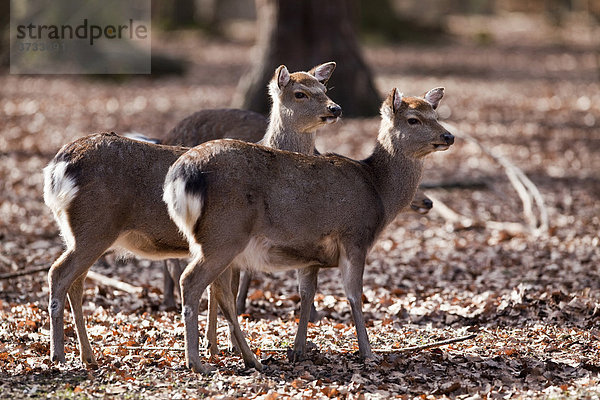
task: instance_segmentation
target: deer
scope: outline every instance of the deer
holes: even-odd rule
[[[183,120],[174,127],[160,143],[164,144],[191,147],[206,141],[224,138],[240,139],[245,141],[263,143],[270,147],[311,154],[320,152],[314,147],[314,139],[300,145],[295,145],[288,140],[292,137],[305,137],[300,133],[290,132],[288,128],[278,126],[274,124],[267,125],[267,119],[260,114],[245,110],[229,109],[218,110],[203,110],[195,113]],[[183,270],[182,262],[178,259],[165,260],[164,273],[164,303],[168,309],[175,309],[176,305],[174,296],[175,282],[179,283],[179,278]],[[252,271],[244,270],[240,281],[239,270],[235,270],[233,277],[232,286],[234,297],[237,297],[236,306],[237,314],[241,314],[244,310],[250,282],[253,277]],[[209,295],[208,323],[206,329],[206,336],[209,352],[212,356],[218,354],[218,346],[216,334],[217,316],[215,296]],[[430,199],[419,190],[409,208],[420,214],[425,214],[431,209],[433,204]],[[270,89],[272,98],[278,98],[277,92],[288,83],[289,79],[284,73],[285,69],[278,69],[275,74],[278,78],[279,87],[275,87],[275,79],[271,80]],[[310,308],[309,320],[314,321],[318,314],[313,304],[309,304]],[[275,129],[287,130],[286,134],[274,133]],[[219,118],[228,122],[227,124],[219,123]],[[326,76],[330,77],[333,70],[328,72]],[[329,66],[335,69],[335,63]],[[327,84],[324,78],[321,83]],[[326,68],[325,64],[320,68]]]
[[[315,66],[307,73],[298,73],[290,74],[285,66],[278,67],[269,85],[269,93],[274,104],[269,123],[261,135],[259,142],[270,147],[310,154],[315,152],[316,129],[326,123],[334,123],[341,115],[341,108],[327,97],[325,85],[336,67],[335,61]],[[163,141],[164,144],[190,146],[196,141],[224,137],[231,137],[246,140],[256,139],[263,117],[250,111],[225,109],[211,112],[200,111],[185,119],[172,130]],[[174,305],[174,282],[177,282],[182,270],[178,259],[165,261],[165,302]],[[209,308],[206,334],[209,352],[214,356],[218,353],[216,330],[216,298],[209,294]],[[228,130],[229,126],[224,126],[215,121],[215,114],[227,116],[228,120],[240,121],[242,125],[239,130]],[[332,114],[328,116],[321,114],[318,121],[312,116],[319,112],[311,108],[319,108],[322,102],[327,103],[327,108]],[[232,287],[234,298],[238,290],[239,270],[235,270]],[[295,110],[289,105],[299,104],[303,106]]]
[[[192,258],[180,277],[185,344],[185,365],[196,372],[206,373],[211,368],[203,364],[199,356],[198,301],[208,284],[226,290],[231,278],[231,263],[269,271],[298,269],[301,303],[313,302],[318,268],[339,267],[356,330],[360,357],[365,360],[373,359],[362,310],[363,274],[367,254],[381,232],[413,199],[422,175],[424,157],[433,152],[447,150],[454,142],[454,136],[438,123],[435,111],[444,94],[444,88],[434,88],[421,97],[405,97],[395,87],[382,104],[380,129],[373,152],[368,158],[360,161],[334,154],[312,156],[272,149],[264,146],[229,139],[212,141],[190,149],[170,167],[165,180],[163,198],[170,216],[187,240]],[[231,306],[224,314],[237,341],[243,349],[248,347]],[[306,333],[299,330],[294,345],[294,353],[303,353],[306,342]],[[263,367],[257,359],[253,364],[259,370]],[[307,316],[301,311],[301,320]]]
[[[159,141],[160,144],[176,146],[193,147],[207,141],[226,138],[236,139],[251,142],[261,142],[267,130],[269,120],[261,114],[249,110],[231,109],[207,109],[196,112],[182,120]],[[175,300],[175,289],[183,268],[179,259],[165,260],[164,273],[163,305],[166,309],[173,310],[177,308]],[[251,271],[244,271],[239,287],[236,306],[237,314],[242,314],[246,307],[246,300],[252,276]],[[419,190],[410,206],[413,211],[423,215],[428,213],[433,207],[432,201]],[[288,150],[293,150],[290,146],[285,145]],[[315,154],[319,154],[318,150],[314,149]]]
[[[64,146],[44,169],[44,201],[52,211],[67,248],[49,269],[50,359],[54,362],[65,362],[64,337],[64,307],[68,295],[78,338],[81,363],[91,366],[97,365],[87,334],[82,309],[83,284],[89,267],[108,249],[122,249],[148,259],[186,258],[189,254],[188,243],[170,218],[166,206],[162,201],[162,188],[168,168],[189,148],[154,144],[126,138],[113,133],[87,135]],[[341,108],[325,95],[324,83],[333,71],[334,63],[325,63],[309,71],[290,74],[285,66],[279,67],[275,74],[280,85],[270,119],[279,128],[267,129],[264,144],[276,143],[280,147],[306,151],[314,148],[314,131],[322,125],[336,122],[341,114]],[[216,298],[223,309],[227,304],[218,296],[228,290],[216,291]],[[242,351],[245,362],[252,363],[247,346]],[[290,137],[288,141],[279,135],[299,134],[297,138]],[[283,78],[289,79],[286,85],[281,85]]]

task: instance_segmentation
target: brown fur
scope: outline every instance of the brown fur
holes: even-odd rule
[[[434,110],[442,95],[433,104],[419,98],[402,98],[394,89],[382,106],[382,123],[374,153],[364,161],[356,161],[337,155],[327,155],[316,157],[269,149],[263,146],[228,140],[198,146],[184,154],[170,169],[165,182],[165,198],[172,218],[186,235],[195,256],[182,275],[181,281],[184,315],[187,365],[197,371],[205,370],[198,353],[197,303],[206,286],[214,281],[223,286],[222,275],[231,262],[274,270],[294,268],[315,277],[317,268],[340,266],[357,331],[360,353],[363,358],[372,358],[361,307],[362,279],[365,258],[376,237],[413,198],[421,176],[423,157],[433,151],[447,149],[454,139],[437,122]],[[313,301],[316,278],[315,282],[304,286],[303,300]],[[298,334],[293,351],[300,354],[304,351],[306,336]],[[194,212],[198,219],[191,219],[181,212],[200,205]],[[236,318],[228,318],[235,331],[240,331]],[[202,192],[185,190],[191,182]],[[417,117],[420,124],[411,124]]]
[[[52,209],[67,244],[67,249],[51,267],[48,275],[50,290],[50,311],[51,360],[61,362],[65,361],[64,346],[64,309],[67,293],[72,307],[79,341],[81,360],[86,364],[95,364],[95,359],[87,335],[81,307],[84,279],[92,263],[110,247],[120,247],[147,258],[160,259],[171,257],[185,257],[189,254],[187,243],[169,217],[165,205],[161,200],[164,178],[170,166],[187,148],[156,145],[124,138],[114,134],[96,134],[79,139],[63,147],[45,170],[45,201]],[[304,111],[298,110],[298,114],[303,116],[305,123],[315,127],[327,122],[320,119],[331,114],[330,106],[335,104],[325,96],[326,103],[322,97],[309,102],[312,118]],[[290,135],[295,132],[300,132],[304,135],[315,135],[302,125],[291,125],[301,121],[289,120],[290,125],[282,124],[286,129],[270,131],[272,138],[285,143],[277,134]],[[252,363],[256,360],[244,341],[241,350],[247,362]],[[306,108],[307,102],[303,100],[298,102],[282,103],[287,109]],[[229,312],[228,305],[232,303],[228,297],[218,301]],[[231,296],[232,289],[219,291],[225,296]],[[278,115],[278,109],[272,113],[272,119]]]

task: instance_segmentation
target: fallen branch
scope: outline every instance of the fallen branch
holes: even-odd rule
[[[183,348],[170,347],[154,346],[132,346],[110,345],[106,345],[108,346],[104,346],[104,348],[117,348],[134,351],[179,351],[183,352],[186,350]]]
[[[471,335],[444,340],[422,345],[395,349],[373,349],[373,352],[378,353],[412,352],[430,349],[468,340],[475,338],[478,334],[469,334]],[[109,345],[103,347],[108,348],[117,348],[134,351],[177,351],[182,352],[186,350],[184,348],[153,346],[133,346]],[[290,348],[265,348],[260,350],[263,352],[287,352]],[[355,349],[340,349],[343,351],[351,352]]]
[[[547,233],[549,227],[547,210],[542,196],[537,187],[520,169],[503,156],[497,154],[483,146],[480,142],[470,135],[462,131],[460,136],[465,138],[479,147],[481,151],[490,157],[503,167],[510,182],[515,189],[520,198],[523,205],[523,211],[525,219],[529,227],[528,231],[537,236],[541,234]],[[533,207],[534,202],[537,207],[539,214],[539,222],[535,215]],[[455,127],[447,123],[443,123],[447,129],[456,131]],[[499,224],[495,222],[491,225]],[[503,225],[507,223],[499,223]]]
[[[457,180],[453,181],[448,181],[432,183],[420,183],[419,188],[424,190],[427,189],[487,189],[489,184],[482,180]]]
[[[88,278],[100,284],[116,288],[117,289],[128,293],[137,295],[141,295],[145,293],[145,289],[141,287],[135,286],[101,274],[90,270],[87,274],[87,278]]]
[[[116,288],[117,289],[131,294],[142,295],[146,292],[146,289],[136,286],[114,279],[93,271],[88,271],[87,277],[97,283]],[[47,272],[50,268],[49,264],[44,266],[41,266],[9,273],[0,274],[0,280],[5,280],[41,272]],[[6,262],[5,259],[0,258],[1,261]],[[16,264],[14,268],[19,268]]]
[[[528,227],[520,223],[514,222],[485,221],[475,220],[460,214],[451,209],[442,201],[428,192],[424,193],[434,202],[434,210],[441,216],[449,222],[457,226],[461,229],[476,227],[482,227],[488,229],[492,229],[501,231],[505,231],[513,235],[518,234],[529,233],[530,231]]]
[[[39,267],[33,268],[25,270],[17,271],[16,272],[0,274],[0,280],[5,280],[13,278],[32,274],[40,272],[46,272],[48,271],[50,267],[48,266],[41,266]]]
[[[393,349],[395,348],[381,349],[372,349],[373,352],[378,353],[390,353],[407,352],[411,352],[429,349],[434,348],[467,340],[475,338],[478,334],[471,334],[466,336],[444,340],[423,345],[401,348]],[[265,348],[260,350],[263,352],[285,352],[289,351],[289,348]],[[346,352],[351,352],[357,349],[342,348],[339,350]]]

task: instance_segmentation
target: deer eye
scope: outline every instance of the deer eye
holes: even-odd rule
[[[419,119],[415,118],[409,118],[407,121],[409,125],[414,125],[421,124],[421,121]]]
[[[305,93],[301,92],[295,92],[295,98],[299,99],[306,98],[307,98],[307,95]]]

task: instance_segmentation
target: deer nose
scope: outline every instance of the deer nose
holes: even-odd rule
[[[433,201],[428,198],[423,200],[423,206],[424,204],[425,208],[430,209],[433,207]]]
[[[331,112],[333,116],[338,117],[340,117],[342,113],[342,110],[340,106],[336,104],[332,104],[334,105],[330,105],[327,107],[330,112]]]
[[[447,132],[443,134],[442,133],[442,138],[445,142],[446,144],[450,145],[454,143],[454,136],[451,134]]]

